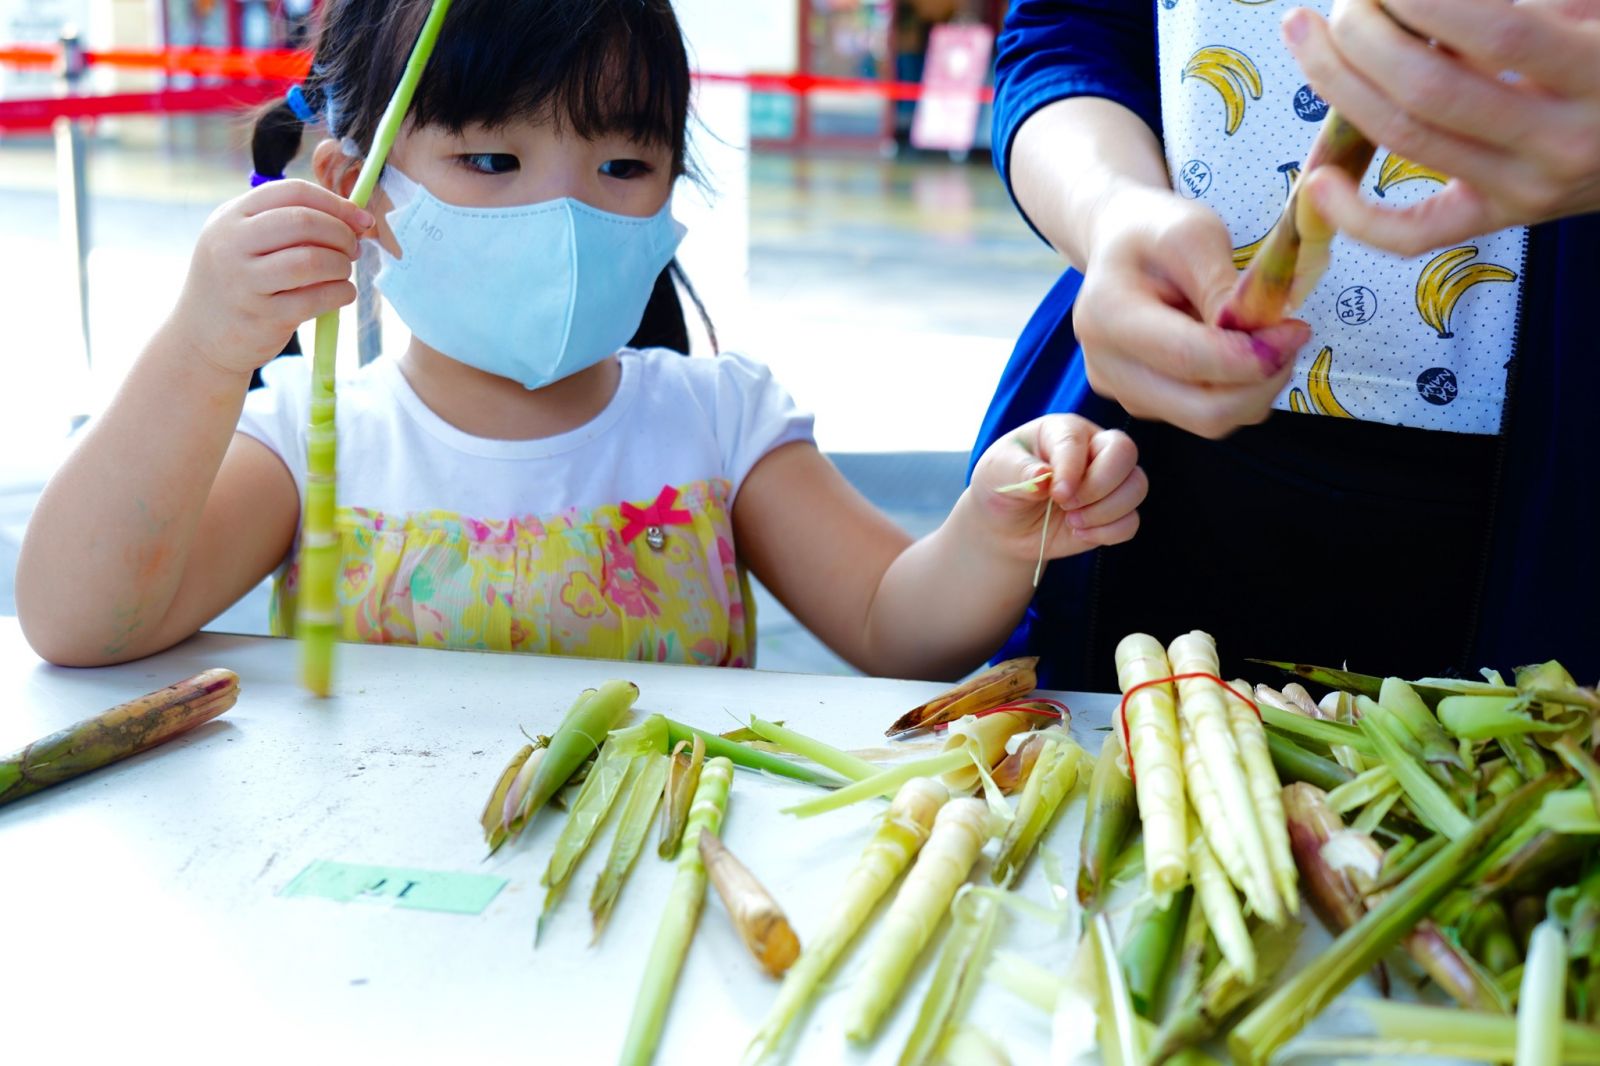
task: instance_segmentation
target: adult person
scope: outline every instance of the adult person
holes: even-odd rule
[[[1600,86],[1600,2],[1351,0],[1331,19],[1281,3],[1175,0],[1013,0],[998,46],[994,161],[1026,218],[1071,264],[1023,331],[982,427],[976,450],[1044,411],[1071,411],[1132,433],[1153,486],[1133,542],[1052,566],[1004,654],[1043,655],[1042,684],[1099,691],[1115,685],[1112,649],[1124,633],[1210,629],[1231,664],[1246,656],[1301,659],[1414,676],[1560,658],[1584,681],[1600,675],[1596,531],[1600,529],[1600,432],[1593,409],[1600,380],[1594,309],[1600,290]],[[1328,275],[1292,321],[1249,337],[1212,327],[1243,260],[1270,223],[1330,103],[1382,147],[1361,188],[1325,169],[1308,188],[1341,229]]]

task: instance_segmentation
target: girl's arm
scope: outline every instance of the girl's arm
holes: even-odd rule
[[[182,297],[173,314],[139,358],[110,406],[51,480],[29,524],[19,560],[15,589],[19,618],[30,644],[45,658],[64,665],[96,666],[145,656],[186,638],[260,580],[288,553],[298,516],[298,494],[288,469],[265,445],[234,433],[253,369],[269,361],[299,323],[355,299],[348,275],[357,251],[356,235],[371,219],[331,192],[301,181],[263,185],[217,211],[200,237]]]
[[[763,583],[814,633],[855,667],[876,675],[948,679],[970,671],[996,650],[1013,629],[1032,596],[1047,491],[1055,498],[1047,557],[1054,558],[1129,539],[1135,531],[1147,482],[1135,464],[1132,442],[1120,432],[1104,432],[1076,416],[1053,416],[1030,423],[985,453],[971,482],[940,529],[915,543],[860,495],[811,443],[793,443],[773,451],[755,466],[738,492],[733,517],[739,554]],[[998,494],[995,489],[1048,471],[1055,476],[1036,493]]]

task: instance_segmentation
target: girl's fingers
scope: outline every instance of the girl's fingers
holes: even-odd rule
[[[1574,5],[1511,4],[1503,0],[1384,0],[1394,17],[1422,36],[1431,38],[1471,61],[1479,69],[1491,72],[1514,71],[1561,95],[1576,96],[1600,93],[1600,62],[1596,62],[1596,49],[1600,47],[1600,25],[1573,18]]]
[[[312,207],[294,205],[265,212],[246,218],[242,224],[245,252],[255,255],[265,255],[296,246],[319,246],[343,253],[352,261],[359,256],[359,239],[357,234],[339,218]]]
[[[1113,545],[1131,540],[1139,528],[1140,516],[1136,510],[1106,525],[1077,529],[1068,526],[1064,532],[1065,540],[1064,549],[1067,554],[1078,552],[1094,547]]]
[[[1415,204],[1402,208],[1381,207],[1362,196],[1348,176],[1334,168],[1321,168],[1307,177],[1307,189],[1317,209],[1341,232],[1362,243],[1408,257],[1441,247],[1457,244],[1502,227],[1490,204],[1472,187],[1460,181],[1451,181],[1444,189]]]
[[[1059,504],[1065,505],[1065,501],[1078,491],[1090,459],[1091,443],[1097,429],[1094,424],[1076,415],[1054,415],[1038,420],[1036,433],[1037,455],[1046,462],[1053,475],[1046,487]]]
[[[320,283],[271,297],[276,311],[281,313],[283,320],[298,323],[307,322],[322,314],[353,303],[357,295],[354,283],[345,280]]]
[[[319,185],[304,181],[290,179],[267,183],[250,192],[239,201],[244,217],[249,218],[274,209],[295,206],[312,208],[340,219],[355,233],[365,232],[374,224],[373,216],[346,199]]]
[[[283,293],[326,282],[348,280],[352,271],[352,262],[343,253],[320,247],[301,246],[277,251],[256,259],[254,263],[264,293],[271,294]]]
[[[1067,512],[1065,521],[1069,528],[1076,530],[1088,530],[1113,524],[1135,510],[1144,502],[1149,490],[1148,477],[1141,468],[1135,466],[1110,493],[1096,502]]]
[[[1506,155],[1443,130],[1406,111],[1404,101],[1397,101],[1353,69],[1338,50],[1327,23],[1310,11],[1298,8],[1284,17],[1284,34],[1295,57],[1317,91],[1369,140],[1412,160],[1454,176],[1476,179],[1506,169]]]
[[[1083,508],[1110,497],[1137,469],[1137,448],[1127,435],[1119,431],[1099,431],[1093,439],[1090,451],[1090,461],[1075,492],[1063,502],[1063,506],[1072,509]]]

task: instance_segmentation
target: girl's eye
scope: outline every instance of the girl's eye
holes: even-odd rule
[[[458,156],[463,166],[480,173],[494,175],[516,172],[521,166],[516,156],[502,153],[477,153]]]
[[[648,163],[635,159],[616,159],[608,161],[601,165],[600,172],[604,175],[622,180],[627,180],[644,176],[650,173],[652,169]]]

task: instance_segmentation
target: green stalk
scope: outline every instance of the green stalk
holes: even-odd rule
[[[1383,680],[1378,702],[1418,740],[1425,762],[1463,770],[1467,768],[1455,742],[1409,684],[1395,676]]]
[[[1233,1030],[1228,1044],[1236,1059],[1247,1066],[1260,1066],[1310,1019],[1320,1013],[1342,990],[1389,952],[1453,887],[1470,866],[1475,856],[1491,848],[1531,811],[1540,798],[1558,783],[1554,776],[1530,782],[1490,809],[1461,837],[1450,842],[1304,968],[1280,986]]]
[[[1487,1062],[1508,1062],[1515,1056],[1517,1021],[1510,1016],[1380,1000],[1361,1000],[1354,1003],[1372,1024],[1376,1038],[1428,1049],[1427,1054]],[[1600,1029],[1571,1022],[1562,1022],[1560,1026],[1562,1053],[1568,1066],[1600,1066]]]
[[[1586,788],[1579,788],[1552,793],[1546,796],[1537,814],[1537,821],[1541,827],[1560,834],[1600,834],[1600,816]]]
[[[707,875],[698,844],[701,831],[720,832],[733,774],[733,762],[721,756],[710,759],[703,768],[676,863],[676,871],[661,923],[651,947],[619,1060],[625,1066],[645,1066],[652,1061],[661,1039],[666,1014],[703,905]]]
[[[764,772],[827,788],[837,788],[841,782],[836,778],[777,755],[725,739],[715,734],[667,718],[669,746],[674,746],[681,741],[692,741],[697,736],[702,739],[707,757],[724,757],[735,765],[746,769]]]
[[[1537,747],[1525,737],[1513,735],[1498,738],[1496,743],[1519,774],[1527,781],[1543,774],[1547,768],[1547,763]]]
[[[782,809],[782,813],[803,817],[808,817],[845,807],[857,802],[893,793],[906,782],[917,777],[932,777],[972,764],[972,757],[966,749],[946,752],[929,758],[903,763],[878,773],[871,777],[840,788],[829,794]]]
[[[1561,1066],[1563,1059],[1562,1025],[1565,1019],[1565,981],[1567,965],[1566,941],[1560,927],[1553,921],[1545,920],[1534,930],[1525,964],[1517,1010],[1515,1066]]]
[[[1102,1061],[1113,1066],[1141,1066],[1145,1061],[1144,1041],[1122,972],[1115,957],[1109,926],[1104,913],[1100,911],[1090,919],[1086,933],[1094,959],[1094,968],[1100,1002],[1098,1032]]]
[[[1306,664],[1251,658],[1246,661],[1272,667],[1300,678],[1328,688],[1377,699],[1381,691],[1382,679],[1375,676]]]
[[[1090,781],[1083,833],[1080,839],[1080,865],[1077,883],[1077,897],[1081,907],[1092,907],[1108,885],[1110,868],[1121,851],[1134,824],[1136,809],[1133,783],[1121,764],[1123,754],[1120,738],[1113,732],[1105,737]]]
[[[952,924],[941,950],[916,1020],[899,1059],[899,1066],[915,1066],[934,1061],[937,1053],[960,1025],[982,980],[998,927],[1002,909],[997,901],[969,896],[970,886],[962,886],[951,906]]]
[[[1028,777],[1014,816],[1003,838],[991,875],[993,883],[1008,888],[1012,886],[1044,833],[1062,806],[1062,801],[1076,784],[1084,752],[1063,730],[1055,729],[1039,734],[1047,739],[1033,770]],[[1053,735],[1062,739],[1049,739]]]
[[[1390,769],[1405,792],[1409,803],[1428,824],[1454,841],[1470,832],[1471,822],[1425,769],[1405,752],[1392,733],[1393,726],[1386,720],[1388,710],[1369,701],[1362,708],[1360,729],[1373,745],[1377,754]]]
[[[1285,781],[1292,782],[1296,781],[1308,783],[1328,792],[1354,779],[1355,775],[1338,763],[1312,753],[1276,731],[1268,730],[1266,735],[1268,747],[1274,766]]]
[[[1395,782],[1393,773],[1386,764],[1380,763],[1346,783],[1328,792],[1325,803],[1336,812],[1342,814],[1365,805],[1379,798],[1391,789]]]
[[[793,730],[752,717],[749,728],[759,737],[803,757],[852,781],[858,781],[874,776],[882,768],[871,763]]]
[[[1065,985],[1064,979],[1023,956],[999,951],[987,969],[986,978],[1047,1015],[1054,1013],[1057,998]]]
[[[1164,1021],[1151,1045],[1150,1066],[1157,1066],[1215,1035],[1230,1016],[1269,984],[1290,960],[1296,949],[1301,928],[1297,923],[1279,929],[1263,923],[1256,928],[1253,938],[1258,966],[1255,979],[1247,982],[1228,961],[1223,960],[1194,992],[1177,1003]]]
[[[1134,1010],[1143,1017],[1154,1020],[1158,1001],[1180,928],[1185,928],[1192,900],[1192,891],[1186,886],[1164,907],[1148,892],[1141,898],[1135,910],[1118,955]]]
[[[854,941],[875,906],[928,839],[937,812],[948,799],[948,791],[935,779],[919,776],[902,786],[845,882],[838,900],[814,935],[803,944],[801,954],[787,972],[776,999],[746,1051],[745,1061],[756,1062],[774,1058],[782,1052],[786,1036],[846,948]]]
[[[599,750],[595,763],[568,809],[567,817],[540,882],[548,889],[544,909],[548,913],[624,788],[642,770],[644,758],[665,748],[665,721],[658,715],[652,715],[632,727],[612,732]]]
[[[1564,764],[1577,773],[1588,788],[1591,799],[1597,813],[1600,813],[1600,766],[1577,736],[1570,732],[1553,742],[1550,746]],[[1588,716],[1581,716],[1582,734],[1586,741],[1593,725]]]
[[[1498,978],[1520,964],[1522,960],[1510,929],[1509,919],[1502,905],[1497,900],[1487,900],[1475,904],[1467,914],[1460,927],[1460,934],[1464,947],[1483,963],[1483,967]]]
[[[93,716],[32,743],[21,750],[0,759],[0,806],[161,744],[220,715],[235,704],[239,690],[239,676],[226,669],[211,669]]]
[[[643,767],[633,782],[628,799],[622,811],[605,866],[592,891],[590,906],[592,925],[592,943],[597,942],[606,924],[615,902],[647,837],[663,792],[671,758],[663,753],[642,756]]]
[[[1529,734],[1561,732],[1565,727],[1533,718],[1525,713],[1528,703],[1526,697],[1478,696],[1450,696],[1439,702],[1439,718],[1452,733],[1463,739],[1474,741],[1498,740],[1503,738]]]
[[[335,309],[316,318],[308,440],[306,501],[301,534],[301,589],[296,629],[302,641],[302,679],[307,688],[320,697],[331,692],[334,642],[340,626],[337,586],[341,547],[336,526],[336,470],[335,373],[339,312]],[[372,146],[364,161],[349,199],[358,207],[365,208],[406,116],[420,78],[435,45],[452,0],[434,0],[399,81],[377,125]]]
[[[1377,752],[1371,741],[1356,727],[1336,722],[1310,718],[1263,702],[1258,704],[1264,723],[1272,729],[1311,741],[1329,748],[1347,747],[1364,756],[1376,757]]]
[[[584,691],[567,712],[552,735],[544,757],[539,762],[513,817],[507,820],[508,835],[514,838],[568,780],[583,761],[593,754],[609,733],[632,706],[639,694],[638,686],[626,681],[608,681],[597,689]]]

